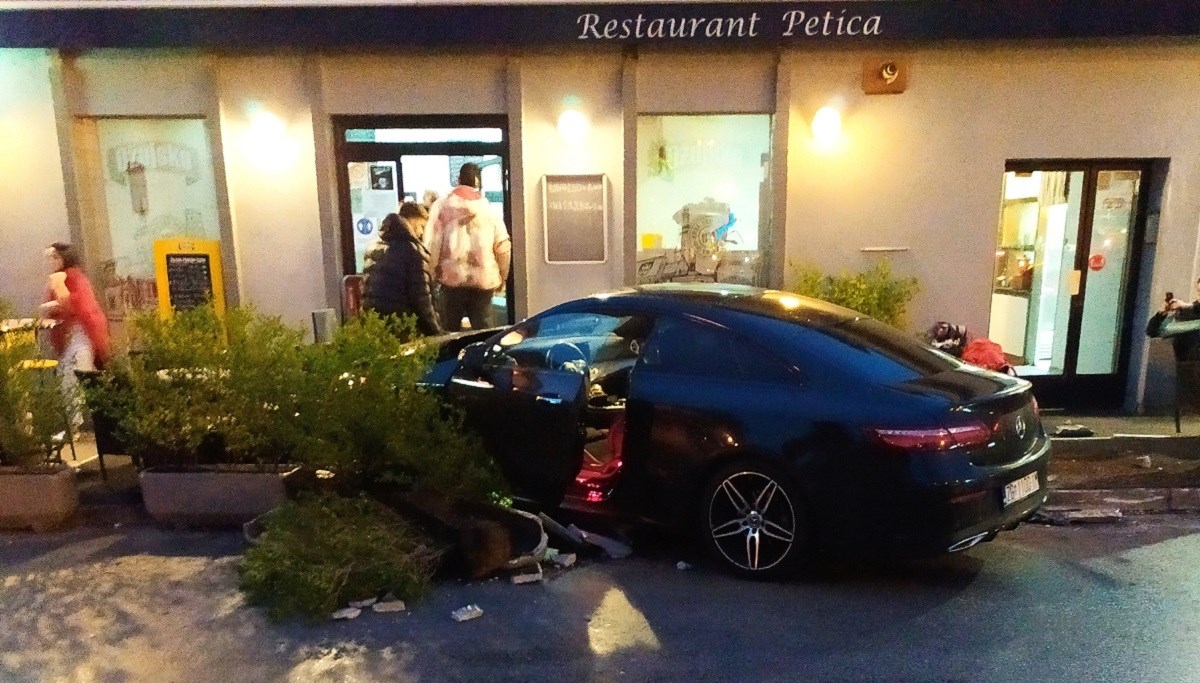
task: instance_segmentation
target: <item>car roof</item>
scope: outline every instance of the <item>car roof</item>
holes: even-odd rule
[[[700,314],[714,309],[739,312],[812,327],[823,327],[862,317],[853,311],[816,299],[788,292],[742,285],[713,283],[666,283],[643,285],[594,295],[573,303],[602,301],[642,306],[651,305],[654,309]]]

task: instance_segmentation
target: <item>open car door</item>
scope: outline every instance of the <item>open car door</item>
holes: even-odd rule
[[[468,425],[481,436],[486,450],[495,459],[517,495],[548,507],[557,507],[580,470],[583,456],[582,412],[585,400],[586,374],[577,366],[546,367],[541,363],[522,364],[502,352],[481,353],[479,347],[469,347],[466,356],[446,385],[446,397],[465,410]],[[472,356],[482,356],[482,363],[471,362]]]

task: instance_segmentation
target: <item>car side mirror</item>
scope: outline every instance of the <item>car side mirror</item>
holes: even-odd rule
[[[473,373],[478,374],[482,374],[485,369],[487,358],[487,351],[488,347],[486,342],[476,342],[464,347],[459,359],[460,367]]]

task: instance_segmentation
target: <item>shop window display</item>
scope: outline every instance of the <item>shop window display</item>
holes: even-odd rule
[[[89,151],[88,176],[93,203],[93,224],[88,227],[89,252],[95,261],[96,285],[109,320],[122,321],[130,312],[155,310],[158,303],[153,254],[155,240],[182,238],[220,240],[216,193],[209,140],[203,119],[149,118],[91,119],[82,123],[91,134],[86,137],[95,142]]]
[[[638,119],[637,283],[674,282],[721,282],[763,284],[763,252],[770,239],[770,115],[645,115]]]

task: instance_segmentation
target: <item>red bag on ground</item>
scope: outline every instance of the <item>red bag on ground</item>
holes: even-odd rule
[[[963,352],[962,361],[998,372],[1009,372],[1009,365],[1000,345],[988,339],[976,339],[969,342]]]

